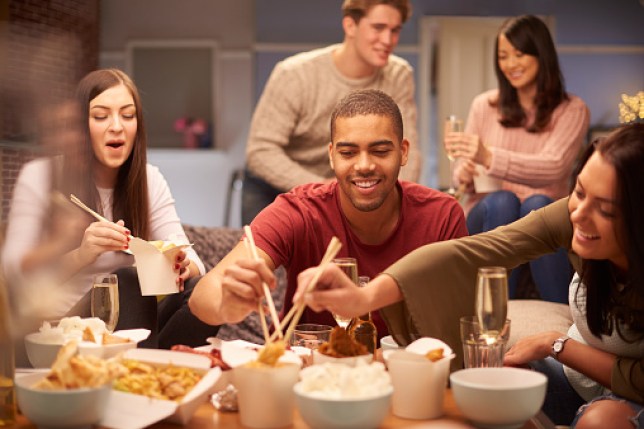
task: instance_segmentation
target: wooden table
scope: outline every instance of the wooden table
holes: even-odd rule
[[[433,428],[468,429],[473,427],[461,414],[454,401],[451,390],[447,389],[445,397],[444,406],[445,415],[439,419],[429,420],[409,420],[396,417],[390,413],[379,427],[383,429],[406,428],[414,427],[418,429],[425,428]],[[240,429],[245,427],[241,425],[238,413],[218,413],[209,401],[199,407],[193,417],[186,426],[181,426],[163,421],[149,427],[152,429]],[[554,429],[554,425],[541,413],[524,425],[522,429]],[[12,427],[16,429],[36,429],[35,425],[31,424],[24,416],[20,415],[16,424]],[[309,427],[302,419],[297,410],[295,409],[292,429],[308,429]]]

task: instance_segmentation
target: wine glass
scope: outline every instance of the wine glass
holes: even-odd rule
[[[446,140],[448,133],[453,132],[463,132],[464,126],[464,122],[455,115],[450,115],[446,120],[444,126],[444,131],[443,140],[447,156],[449,160],[449,186],[448,193],[453,196],[456,192],[453,183],[453,165],[456,158],[453,151],[448,149],[446,144]]]
[[[502,330],[507,318],[508,295],[507,274],[506,269],[502,267],[481,267],[478,271],[477,282],[475,308],[475,313],[483,336],[489,344],[494,343]]]
[[[91,293],[91,313],[92,317],[96,317],[104,321],[106,325],[106,329],[112,334],[117,324],[119,316],[119,305],[118,280],[116,274],[101,274],[95,276]]]
[[[354,284],[359,285],[357,262],[356,258],[347,257],[342,258],[337,258],[333,260],[333,263],[337,265],[353,282]],[[350,322],[351,322],[352,318],[346,318],[336,314],[332,313],[335,320],[338,325],[343,328],[346,329]]]

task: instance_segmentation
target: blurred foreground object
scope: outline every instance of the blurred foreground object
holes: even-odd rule
[[[13,384],[15,368],[13,343],[11,335],[10,322],[11,318],[4,278],[0,273],[0,426],[6,426],[11,425],[15,422],[16,414],[16,404],[14,382]]]

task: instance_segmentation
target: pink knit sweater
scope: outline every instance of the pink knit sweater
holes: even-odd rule
[[[499,122],[498,110],[490,105],[489,101],[498,98],[498,90],[494,89],[478,95],[472,103],[465,129],[466,133],[477,134],[492,152],[492,162],[486,174],[502,180],[502,189],[512,191],[522,200],[534,194],[544,194],[555,200],[566,195],[569,190],[570,178],[575,161],[585,140],[588,129],[590,116],[588,108],[580,98],[569,94],[569,100],[562,103],[553,112],[550,125],[545,131],[538,133],[530,133],[524,128],[505,128]],[[478,194],[468,194],[466,212],[484,195]],[[453,177],[458,177],[460,167],[457,163]]]

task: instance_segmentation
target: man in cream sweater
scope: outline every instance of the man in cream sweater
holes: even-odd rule
[[[345,34],[343,43],[298,54],[278,63],[271,74],[253,115],[247,147],[247,168],[242,201],[242,224],[249,224],[258,212],[273,201],[277,195],[299,185],[312,182],[329,182],[334,176],[328,161],[328,120],[336,103],[348,93],[357,89],[378,89],[390,95],[399,106],[403,116],[404,125],[410,145],[408,165],[400,171],[402,180],[417,181],[420,173],[421,159],[417,138],[413,69],[406,61],[391,54],[397,44],[402,25],[411,13],[409,0],[345,0],[342,7],[343,15],[342,23]]]

